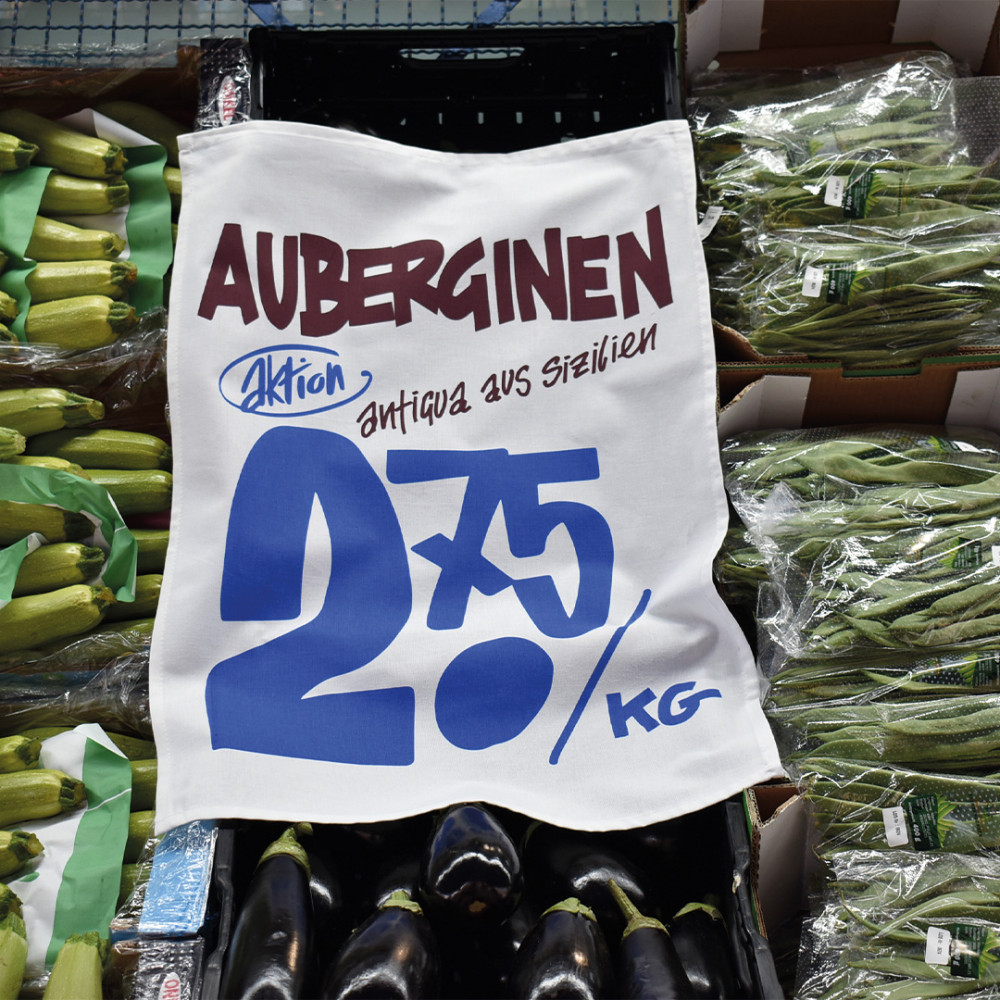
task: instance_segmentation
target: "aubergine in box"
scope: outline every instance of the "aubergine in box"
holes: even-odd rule
[[[411,900],[421,920],[429,923],[435,960],[442,997],[493,997],[507,995],[518,948],[549,906],[570,896],[599,921],[600,935],[612,962],[617,962],[625,920],[616,913],[607,880],[614,877],[645,913],[672,931],[695,990],[713,989],[725,996],[779,1000],[784,995],[765,934],[761,930],[752,878],[750,842],[742,802],[733,798],[679,819],[647,827],[593,834],[556,828],[510,811],[477,803],[393,821],[352,825],[297,825],[296,837],[311,862],[311,912],[291,909],[293,867],[265,889],[266,904],[294,921],[310,921],[292,936],[313,940],[304,961],[298,955],[291,970],[280,971],[272,954],[270,974],[305,983],[306,995],[320,995],[324,974],[352,959],[352,929],[370,925],[390,896]],[[218,1000],[234,962],[247,963],[246,924],[261,922],[259,860],[288,836],[288,824],[241,820],[222,831],[233,835],[231,864],[225,862],[223,898],[230,901],[219,915],[216,947],[207,961],[201,997]],[[374,944],[365,953],[366,975],[377,975],[392,963],[387,951],[380,960]],[[442,847],[441,823],[467,810],[481,813],[473,822],[467,814]],[[511,886],[511,865],[518,869],[521,888],[518,898],[501,903],[500,885]],[[435,873],[448,868],[467,873],[453,879],[447,893]],[[497,864],[508,844],[516,845],[516,858]],[[410,957],[417,965],[429,958],[412,950]],[[494,872],[476,862],[488,856]],[[238,958],[233,949],[236,938],[242,939]],[[242,914],[250,898],[254,913]],[[452,851],[440,865],[440,850]],[[415,948],[411,938],[397,946]],[[452,905],[465,916],[449,914]]]

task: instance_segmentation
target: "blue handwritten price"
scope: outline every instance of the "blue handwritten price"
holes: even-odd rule
[[[266,431],[253,446],[241,470],[230,509],[220,597],[221,620],[248,622],[293,620],[301,614],[306,537],[314,502],[318,498],[330,534],[331,570],[322,608],[310,622],[214,665],[205,685],[213,747],[365,765],[405,766],[414,762],[416,704],[414,687],[404,685],[305,697],[320,682],[358,671],[381,655],[395,640],[411,616],[413,601],[406,542],[386,487],[358,447],[346,437],[330,431],[282,426]],[[412,551],[441,567],[425,623],[432,631],[462,628],[473,589],[490,598],[510,588],[539,632],[553,638],[577,637],[604,625],[609,613],[614,551],[609,524],[594,508],[575,502],[538,500],[539,485],[594,480],[600,475],[594,448],[514,455],[501,448],[478,451],[397,450],[387,453],[386,478],[395,485],[464,478],[467,482],[453,538],[437,533],[412,546]],[[476,751],[516,738],[533,721],[549,696],[553,677],[553,661],[540,645],[523,637],[506,636],[469,646],[445,666],[435,692],[435,718],[442,735],[455,746]],[[566,612],[551,576],[512,577],[482,555],[487,533],[498,509],[502,511],[512,557],[528,558],[542,554],[552,529],[564,525],[574,546],[580,573],[574,608]]]

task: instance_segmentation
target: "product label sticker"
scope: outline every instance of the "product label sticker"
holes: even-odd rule
[[[914,439],[916,444],[921,447],[926,446],[942,452],[955,452],[982,453],[982,450],[972,443],[958,439],[943,438],[936,435],[931,435],[925,438],[918,437]]]
[[[944,556],[941,561],[942,565],[955,569],[975,569],[984,565],[984,551],[982,543],[976,539],[968,539],[959,537],[954,540],[952,551]],[[995,560],[995,547],[991,547],[991,559]]]
[[[826,285],[825,290],[826,302],[831,303],[846,304],[850,298],[851,287],[858,269],[850,265],[836,264],[825,267],[825,275]]]
[[[825,269],[808,265],[805,269],[802,287],[802,294],[804,297],[817,298],[824,293],[826,286],[826,282]]]
[[[941,847],[938,823],[938,799],[936,795],[926,795],[924,796],[909,796],[902,803],[907,819],[913,845],[916,850],[937,850]]]
[[[847,183],[846,179],[842,177],[832,176],[827,180],[824,191],[824,204],[834,207],[839,207],[843,205]]]
[[[713,586],[711,568],[729,520],[718,455],[714,351],[705,260],[698,233],[690,130],[676,121],[508,154],[446,153],[301,123],[253,121],[189,134],[180,140],[185,183],[167,337],[175,484],[170,544],[151,650],[150,697],[159,758],[157,827],[219,816],[335,822],[385,820],[475,798],[571,827],[639,826],[705,806],[783,771],[759,701],[752,650]]]
[[[931,682],[949,685],[960,685],[972,688],[995,688],[1000,680],[1000,653],[987,651],[978,653],[973,653],[949,656],[933,660],[936,669],[926,678]]]
[[[907,846],[910,841],[905,812],[900,806],[885,808],[882,811],[887,844],[890,847],[900,847]]]
[[[932,926],[928,928],[925,946],[924,961],[931,965],[947,965],[951,964],[952,936],[948,929],[942,927]]]
[[[841,203],[843,207],[845,218],[865,218],[868,211],[868,202],[871,191],[874,176],[872,171],[866,170],[859,175],[850,178],[846,185]]]
[[[972,979],[979,979],[982,967],[982,955],[986,945],[989,929],[985,924],[954,924],[951,928],[951,950],[950,971],[952,975]]]
[[[708,207],[698,225],[697,230],[698,235],[701,240],[705,240],[712,232],[722,215],[722,206],[714,205]]]
[[[972,678],[972,686],[977,687],[991,687],[996,685],[1000,679],[1000,653],[992,652],[982,652],[971,657],[973,663]],[[994,547],[994,562],[998,562],[998,555],[996,547]]]

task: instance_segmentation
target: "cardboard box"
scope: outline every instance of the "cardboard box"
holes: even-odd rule
[[[947,356],[929,358],[916,368],[894,369],[851,375],[835,363],[790,363],[778,362],[718,363],[719,440],[750,429],[873,423],[946,424],[995,428],[1000,426],[997,397],[1000,386],[1000,356],[971,351]]]
[[[953,0],[700,0],[684,22],[684,74],[687,81],[713,63],[722,67],[768,70],[829,65],[917,48],[942,49],[980,75],[995,75],[1000,69],[1000,0],[963,0],[959,18]],[[965,347],[909,365],[884,364],[865,370],[845,370],[837,361],[818,361],[805,356],[762,356],[739,331],[715,324],[721,438],[754,427],[808,426],[874,422],[939,423],[971,420],[985,412],[980,394],[989,392],[1000,361],[1000,350],[990,347]],[[976,398],[965,400],[966,385],[978,385]]]
[[[835,64],[906,49],[931,47],[941,49],[969,65],[974,73],[997,73],[998,53],[998,0],[934,0],[701,0],[686,17],[684,71],[687,78],[716,60],[723,67],[770,68],[797,68]]]
[[[776,930],[793,920],[807,905],[806,891],[810,875],[818,869],[818,863],[809,848],[809,820],[805,801],[794,784],[780,782],[747,789],[743,797],[750,838],[751,870],[762,928]]]

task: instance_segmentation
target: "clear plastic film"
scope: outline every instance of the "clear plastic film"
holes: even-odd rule
[[[748,530],[740,522],[730,525],[713,565],[713,573],[716,585],[728,605],[744,604],[756,606],[758,587],[767,580],[767,565]]]
[[[991,775],[979,776],[946,774],[886,764],[869,763],[815,756],[794,762],[789,769],[800,783],[812,817],[817,849],[822,855],[833,850],[864,848],[906,848],[919,851],[974,852],[1000,849],[1000,778]]]
[[[863,61],[834,72],[813,71],[796,83],[760,88],[736,76],[707,74],[695,81],[689,107],[700,174],[699,209],[719,213],[719,220],[705,242],[715,320],[744,334],[753,348],[765,356],[795,355],[836,360],[851,368],[917,360],[964,345],[991,346],[997,342],[997,270],[987,248],[995,245],[1000,196],[996,83],[973,81],[945,55],[913,52],[904,58]],[[970,246],[981,240],[985,256],[976,262]]]
[[[924,650],[995,647],[1000,629],[1000,521],[995,513],[976,519],[946,520],[943,515],[915,513],[911,521],[864,530],[848,520],[837,501],[811,505],[770,528],[761,546],[768,559],[778,601],[773,613],[764,613],[759,622],[791,656],[804,658],[850,656],[870,650]],[[828,525],[809,521],[810,514],[818,520],[828,514],[844,520]],[[900,512],[885,512],[887,523]],[[957,487],[940,487],[934,494]]]
[[[767,562],[747,524],[755,524],[771,491],[781,483],[807,500],[855,495],[872,486],[919,479],[928,482],[968,482],[984,479],[1000,468],[1000,436],[974,429],[949,430],[939,427],[835,427],[747,431],[724,442],[722,452],[727,487],[736,512],[713,566],[716,584],[728,603],[755,604],[759,586],[768,580]]]
[[[198,821],[181,825],[149,836],[137,860],[123,865],[123,879],[119,907],[110,927],[112,940],[135,937],[166,938],[192,937],[203,931],[208,912],[218,829],[212,821]]]
[[[971,162],[983,165],[984,176],[1000,177],[1000,162],[997,157],[1000,150],[996,109],[1000,103],[1000,77],[993,75],[961,77],[953,84],[956,123],[968,149]]]
[[[151,833],[135,851],[130,828],[130,839],[126,846],[126,852],[123,857],[122,876],[116,912],[110,928],[113,937],[130,937],[137,933],[137,929],[141,918],[158,838]]]
[[[825,857],[828,876],[819,896],[841,900],[857,913],[882,914],[892,911],[901,911],[932,902],[942,896],[964,893],[974,905],[1000,906],[1000,856],[991,852],[978,854],[863,849],[832,852]]]
[[[1000,470],[1000,435],[984,429],[931,426],[896,426],[877,425],[852,427],[836,426],[808,428],[753,430],[726,439],[721,449],[727,491],[742,520],[751,526],[761,518],[763,504],[779,483],[806,501],[861,497],[868,490],[905,484],[960,485],[984,482]]]
[[[152,727],[149,713],[148,650],[115,658],[97,671],[75,671],[27,674],[11,671],[0,673],[0,734],[7,735],[31,728],[57,726],[73,726],[88,722],[98,723],[107,731],[152,738]]]
[[[104,982],[105,996],[110,1000],[161,1000],[167,996],[181,1000],[197,1000],[200,994],[205,946],[203,937],[174,939],[140,938],[117,942],[112,945]]]
[[[957,73],[953,61],[945,54],[913,53],[911,58],[891,61],[883,59],[856,63],[838,80],[815,78],[796,84],[780,85],[772,89],[746,87],[739,98],[721,91],[703,92],[695,86],[688,105],[703,180],[728,180],[731,175],[751,179],[753,172],[770,167],[794,168],[823,157],[868,154],[883,158],[892,155],[927,163],[952,155],[958,138],[954,126],[952,83]]]
[[[147,653],[151,641],[153,618],[142,618],[101,625],[86,633],[33,649],[27,649],[0,656],[0,678],[6,673],[40,674],[64,671],[77,672],[99,670],[118,658]]]
[[[929,656],[923,651],[887,654],[877,651],[862,656],[827,660],[823,659],[803,660],[792,658],[771,644],[761,651],[757,661],[768,680],[766,708],[779,722],[784,715],[793,715],[797,709],[830,704],[868,704],[882,702],[917,702],[944,697],[1000,692],[1000,644],[999,640],[994,648],[965,652],[946,652]]]
[[[101,400],[105,411],[99,425],[163,434],[167,432],[165,355],[166,351],[166,313],[162,310],[146,314],[133,333],[108,346],[79,352],[67,351],[48,344],[0,344],[0,389],[56,386]]]
[[[955,125],[953,83],[958,70],[944,54],[910,53],[908,59],[876,59],[847,65],[836,75],[815,70],[799,82],[763,87],[739,77],[721,79],[708,73],[696,81],[688,103],[700,180],[700,207],[721,211],[720,221],[705,244],[716,300],[733,296],[738,282],[720,275],[733,266],[740,273],[751,255],[747,243],[774,218],[788,217],[792,211],[823,209],[822,221],[842,221],[867,213],[874,167],[892,171],[969,162]]]
[[[995,436],[986,432],[876,428],[850,430],[826,428],[809,431],[752,432],[724,443],[722,454],[729,496],[766,563],[769,587],[758,606],[758,623],[776,649],[792,659],[825,659],[922,650],[928,655],[950,649],[987,649],[995,645],[1000,613],[996,600],[1000,578],[1000,491]]]
[[[959,996],[981,999],[1000,997],[996,966],[1000,941],[997,922],[968,916],[959,923],[949,918],[915,918],[881,936],[833,904],[805,923],[794,995],[801,1000],[899,1000],[918,997]]]
[[[968,68],[944,52],[915,51],[881,56],[823,66],[810,66],[799,70],[783,69],[767,70],[735,68],[715,68],[696,71],[689,86],[688,115],[698,129],[736,122],[752,135],[783,127],[773,120],[780,115],[788,115],[797,129],[815,120],[817,109],[827,108],[832,117],[851,118],[851,114],[832,115],[832,108],[851,109],[859,97],[871,93],[878,104],[858,113],[867,117],[899,115],[916,108],[909,98],[919,91],[935,106],[934,97],[954,80],[968,76]]]
[[[1000,941],[1000,891],[996,855],[927,854],[910,851],[860,850],[837,852],[828,857],[830,880],[813,899],[811,914],[804,925],[796,979],[796,997],[839,997],[894,998],[943,995],[997,996],[996,949]]]
[[[807,767],[810,757],[886,763],[948,773],[987,774],[997,770],[1000,759],[1000,694],[953,695],[919,702],[892,701],[868,703],[830,701],[781,709],[772,705],[768,713],[786,766]]]
[[[201,44],[199,104],[195,122],[196,131],[215,128],[250,120],[250,95],[252,68],[249,47],[243,40],[236,38],[206,38]]]
[[[912,361],[965,344],[987,345],[996,341],[1000,310],[1000,217],[979,213],[986,222],[978,236],[967,231],[974,224],[966,217],[959,232],[949,232],[945,224],[938,229],[846,235],[838,240],[815,230],[798,230],[761,239],[745,281],[736,287],[730,315],[723,315],[724,305],[717,300],[716,317],[743,331],[754,348],[763,355],[805,355],[818,358],[836,358],[849,367],[875,363]],[[960,206],[945,213],[969,213]],[[928,220],[919,212],[921,225]]]

